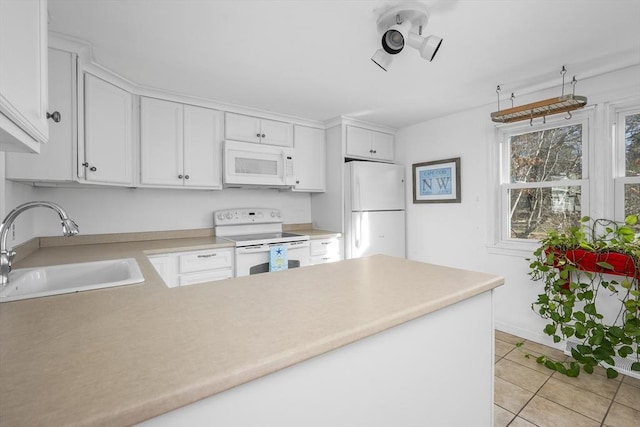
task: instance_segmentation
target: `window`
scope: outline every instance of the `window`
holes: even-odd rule
[[[500,232],[499,241],[504,242],[536,242],[549,231],[577,224],[584,212],[588,212],[588,184],[587,159],[589,127],[588,111],[580,114],[574,113],[570,120],[561,117],[531,126],[528,122],[504,126],[499,130],[501,171],[500,178]],[[640,143],[638,149],[640,155]]]
[[[614,135],[617,152],[615,187],[616,218],[621,219],[632,214],[640,214],[640,106],[636,105],[631,107],[618,109],[615,114]]]

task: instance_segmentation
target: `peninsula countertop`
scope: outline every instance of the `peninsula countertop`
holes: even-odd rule
[[[132,242],[47,248],[41,248],[20,263],[18,267],[135,257],[146,280],[140,284],[0,304],[0,425],[130,425],[223,391],[456,303],[501,285],[503,277],[405,260],[381,255],[272,273],[175,288],[167,288],[146,257],[147,253],[166,249],[166,242]],[[180,247],[198,248],[204,245],[226,245],[209,236],[208,241],[185,240]]]

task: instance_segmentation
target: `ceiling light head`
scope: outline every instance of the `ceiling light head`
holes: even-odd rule
[[[408,39],[408,44],[412,47],[418,50],[422,58],[430,62],[433,60],[441,45],[443,40],[442,38],[437,36],[431,35],[427,37],[423,37],[415,33],[411,32]]]
[[[382,36],[382,48],[370,59],[386,71],[391,64],[393,56],[399,53],[404,49],[405,44],[408,44],[420,52],[421,57],[431,62],[438,51],[442,42],[442,37],[431,35],[427,37],[422,37],[422,28],[426,26],[429,18],[429,13],[425,5],[418,2],[406,2],[408,3],[389,8],[380,12],[377,22],[378,31]]]
[[[405,42],[408,38],[408,35],[412,25],[411,21],[406,20],[400,24],[395,24],[385,31],[382,36],[382,48],[388,53],[392,55],[399,53],[404,48]]]
[[[382,49],[378,49],[371,58],[372,61],[385,71],[387,72],[393,61],[393,56],[388,53]]]

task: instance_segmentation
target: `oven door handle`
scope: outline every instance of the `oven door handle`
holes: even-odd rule
[[[269,246],[267,245],[252,245],[250,246],[240,247],[236,248],[236,252],[240,254],[247,253],[251,253],[264,252],[269,251]]]

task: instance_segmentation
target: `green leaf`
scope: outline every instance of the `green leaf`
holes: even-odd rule
[[[607,368],[606,373],[608,379],[613,379],[617,377],[618,376],[618,372],[615,369],[611,368]]]
[[[570,368],[567,370],[566,375],[569,377],[574,377],[574,378],[578,376],[580,371],[580,368],[578,364],[574,362],[571,362],[570,364]]]
[[[608,335],[609,334],[614,337],[619,338],[620,338],[624,337],[624,333],[623,329],[617,326],[611,326],[608,331]]]
[[[585,364],[584,366],[583,364],[583,369],[586,373],[591,374],[593,374],[594,370],[593,366],[589,364]]]
[[[568,338],[573,336],[574,334],[574,328],[573,328],[569,326],[566,326],[562,328],[562,332],[564,336]]]
[[[556,366],[555,363],[549,360],[545,360],[544,365],[547,368],[555,371],[556,370]]]
[[[553,338],[554,343],[557,343],[561,341],[561,337],[557,335],[554,335]]]
[[[631,289],[631,285],[632,286],[629,280],[625,278],[621,283],[621,286],[625,289]]]
[[[632,226],[636,224],[638,220],[638,219],[637,215],[633,214],[634,215],[628,215],[625,219],[625,224]]]
[[[546,334],[551,336],[551,335],[555,334],[556,330],[556,326],[552,324],[547,324],[543,330]]]
[[[611,264],[604,261],[600,261],[595,263],[602,268],[609,270],[613,270],[614,268]]]
[[[597,315],[597,311],[594,303],[588,303],[590,304],[586,304],[584,308],[584,312],[591,315]]]
[[[565,366],[561,363],[559,362],[555,362],[555,369],[556,371],[566,375],[567,374],[567,370]]]
[[[592,348],[589,346],[581,345],[577,345],[576,348],[582,355],[587,355],[592,353]]]
[[[633,371],[640,371],[640,362],[633,362],[630,369]]]
[[[582,312],[578,311],[573,313],[573,317],[580,322],[585,322],[586,318],[585,314]]]
[[[517,343],[514,345],[518,348],[522,347],[524,343],[524,341],[522,341]]]
[[[536,358],[536,362],[539,364],[543,364],[545,363],[547,359],[546,356],[543,355]]]
[[[632,347],[626,345],[619,348],[618,353],[620,356],[620,357],[624,358],[633,353],[633,351]]]

